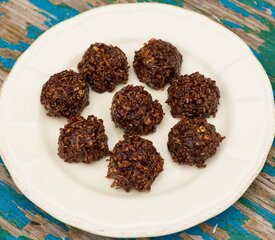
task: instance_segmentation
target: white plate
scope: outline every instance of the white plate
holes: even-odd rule
[[[245,44],[237,36],[218,24],[196,13],[171,6],[158,4],[124,4],[98,8],[81,14],[54,27],[41,36],[19,59],[9,76],[2,91],[0,106],[0,142],[4,161],[15,182],[23,193],[37,205],[61,221],[90,232],[102,235],[117,237],[133,237],[156,236],[167,234],[188,228],[216,215],[230,206],[243,194],[262,168],[273,138],[273,98],[268,78],[262,67]],[[167,97],[166,91],[157,91],[147,88],[155,98],[161,101],[166,114],[156,133],[147,136],[154,144],[165,160],[164,170],[155,181],[150,193],[140,193],[133,191],[128,193],[110,188],[111,180],[106,179],[107,163],[103,160],[89,165],[64,163],[57,155],[57,140],[60,128],[65,124],[65,120],[47,117],[39,101],[41,88],[49,76],[64,69],[75,69],[84,51],[91,43],[102,42],[119,46],[128,56],[129,64],[132,65],[134,52],[152,37],[164,39],[175,45],[184,56],[182,74],[198,71],[216,80],[221,92],[221,100],[216,118],[208,120],[216,125],[217,130],[226,137],[216,155],[207,161],[207,169],[199,169],[195,167],[179,166],[172,161],[166,146],[168,130],[179,120],[170,117],[169,108],[165,101]],[[122,137],[122,131],[115,128],[110,118],[109,110],[113,93],[98,94],[91,91],[90,104],[84,111],[82,115],[94,114],[104,120],[110,148]],[[129,81],[133,84],[140,84],[131,67]],[[124,86],[120,85],[116,90]]]

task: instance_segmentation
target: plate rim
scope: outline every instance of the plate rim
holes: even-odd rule
[[[271,120],[270,127],[272,128],[266,141],[265,148],[262,152],[262,156],[258,162],[258,166],[253,173],[251,169],[251,178],[247,180],[245,186],[234,194],[229,198],[217,207],[211,209],[204,213],[203,216],[196,218],[187,223],[177,223],[176,226],[164,229],[159,229],[156,227],[152,227],[153,230],[142,232],[133,230],[129,230],[121,232],[121,230],[111,231],[106,231],[103,227],[91,229],[87,228],[79,222],[75,221],[69,216],[63,216],[59,213],[65,213],[61,210],[57,210],[52,207],[43,205],[43,199],[40,199],[31,192],[29,184],[23,184],[19,178],[17,178],[15,171],[5,154],[5,150],[1,146],[5,144],[2,141],[2,136],[0,139],[0,155],[14,182],[19,189],[30,201],[55,218],[67,224],[92,233],[95,234],[111,237],[146,237],[161,236],[181,231],[201,223],[221,213],[235,203],[243,194],[248,188],[260,172],[263,167],[272,144],[275,132],[275,112],[273,99],[272,88],[270,81],[265,81],[264,87],[267,93],[267,97],[273,105],[271,115],[273,116]],[[196,16],[209,22],[214,26],[220,28],[229,33],[238,41],[240,48],[247,52],[254,61],[257,66],[268,80],[269,78],[264,68],[254,55],[248,46],[238,35],[206,16],[194,11],[176,6],[162,3],[121,3],[117,4],[113,4],[97,7],[86,11],[59,23],[47,30],[34,41],[25,52],[21,54],[6,78],[0,90],[0,112],[3,107],[3,92],[5,91],[7,82],[15,73],[16,66],[20,65],[32,48],[49,35],[50,32],[56,31],[56,29],[64,27],[70,23],[89,15],[93,12],[103,9],[126,7],[130,7],[134,11],[135,6],[144,7],[151,6],[170,9],[169,8],[187,12]],[[0,120],[2,119],[2,115],[0,115]]]

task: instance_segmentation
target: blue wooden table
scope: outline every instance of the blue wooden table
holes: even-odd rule
[[[270,152],[266,163],[260,174],[247,191],[234,205],[221,214],[199,225],[185,231],[156,239],[254,239],[275,239],[275,146]],[[40,34],[57,23],[74,16],[86,10],[102,5],[123,2],[134,2],[132,1],[117,1],[107,0],[103,1],[89,0],[0,0],[0,87],[16,60]],[[237,34],[248,44],[255,55],[263,65],[269,76],[274,90],[275,88],[275,0],[258,1],[246,0],[213,0],[209,1],[193,0],[180,1],[176,0],[162,0],[158,2],[171,4],[190,9],[205,15],[222,24]],[[0,159],[0,240],[27,239],[108,239],[84,232],[67,225],[55,219],[40,209],[27,199],[16,187],[2,161]]]

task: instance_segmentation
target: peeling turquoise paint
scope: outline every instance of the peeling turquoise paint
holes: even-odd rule
[[[173,235],[162,236],[164,237],[160,237],[150,238],[153,240],[182,240],[182,238],[176,234],[171,234]]]
[[[230,0],[219,0],[219,1],[223,6],[232,10],[246,17],[250,17],[249,16],[253,17],[258,20],[259,20],[263,19],[259,16],[255,14],[253,14],[249,12],[243,8],[238,5],[234,2]]]
[[[12,200],[11,202],[11,197],[13,197],[9,192],[8,194],[7,190],[11,190],[11,187],[10,189],[5,186],[7,186],[4,182],[0,181],[0,190],[1,196],[0,209],[0,214],[3,218],[7,220],[14,225],[20,229],[21,229],[29,223],[30,221],[25,215],[23,211],[18,208]]]
[[[242,29],[243,26],[240,25],[229,20],[224,19],[220,19],[225,26],[232,28]]]
[[[11,235],[8,231],[4,229],[0,226],[0,240],[29,240],[31,239],[24,236],[15,237]]]
[[[33,25],[29,25],[28,27],[27,25],[27,37],[31,39],[35,39],[39,37],[43,32],[43,30],[39,28],[38,27]]]
[[[260,55],[258,51],[251,47],[250,48],[250,49],[254,55],[258,58],[260,58]]]
[[[243,227],[245,223],[248,219],[248,217],[246,216],[239,210],[233,206],[232,206],[217,216],[207,221],[207,222],[210,226],[215,227],[216,224],[218,224],[218,227],[226,231],[230,238],[231,239],[240,239],[259,240],[261,239],[257,237],[244,228]]]
[[[39,13],[47,18],[48,19],[44,21],[44,24],[48,27],[50,28],[51,27],[58,23],[60,23],[58,22],[60,21],[55,18],[49,15],[48,13],[44,12],[39,12]]]
[[[154,240],[182,240],[182,238],[177,234],[172,234],[170,235],[169,235],[161,237],[156,237],[150,239]]]
[[[46,25],[50,27],[64,20],[72,17],[80,13],[79,12],[79,11],[75,9],[74,9],[67,5],[63,3],[61,4],[53,4],[51,1],[47,0],[29,0],[31,3],[37,7],[42,10],[40,13],[49,19],[44,22],[45,24]]]
[[[17,237],[19,238],[12,236],[8,236],[4,239],[0,239],[3,240],[29,240],[31,239],[23,236]]]
[[[243,227],[245,223],[248,219],[241,211],[236,208],[232,206],[224,212],[213,218],[207,221],[206,224],[208,224],[214,228],[218,223],[218,227],[226,231],[230,237],[230,239],[241,239],[258,240],[261,238],[256,237]],[[181,239],[178,234],[185,233],[186,233],[192,236],[200,236],[202,239],[207,240],[215,240],[216,238],[208,234],[202,230],[200,226],[196,226],[176,234],[174,234],[162,237],[152,238],[155,240],[168,240]]]
[[[275,51],[275,27],[274,25],[267,22],[266,23],[266,24],[269,29],[266,31],[262,31],[257,34],[261,39],[264,39],[264,44],[259,47],[260,57],[259,59],[263,65],[268,74],[271,76],[271,82],[274,90],[275,88],[275,59],[274,55]]]
[[[265,1],[259,1],[243,0],[237,0],[240,2],[250,6],[251,7],[257,9],[261,11],[265,11],[270,10],[271,13],[274,18],[275,16],[275,7],[269,3]]]
[[[0,0],[0,3],[6,3],[10,0]]]
[[[241,25],[236,23],[229,20],[224,19],[220,19],[221,21],[225,26],[230,28],[241,29],[247,32],[251,31],[251,29],[247,28],[249,27],[243,26]]]
[[[273,214],[269,211],[257,204],[243,197],[242,196],[239,200],[240,203],[257,213],[257,214],[261,216],[267,221],[272,224],[272,228],[275,229],[275,215]]]
[[[48,234],[45,238],[45,240],[62,240],[62,239],[58,237],[51,234]]]
[[[262,170],[262,172],[264,172],[273,177],[275,177],[275,167],[274,167],[269,164],[267,162]]]
[[[0,38],[0,48],[8,48],[10,50],[16,50],[22,52],[23,52],[31,45],[25,42],[21,41],[20,41],[17,43],[12,43],[7,41],[2,38]]]
[[[203,238],[201,239],[212,240],[216,240],[216,238],[208,234],[202,230],[199,226],[194,226],[196,227],[193,227],[184,231],[186,233],[190,235],[196,236],[200,236]]]
[[[17,61],[11,58],[7,58],[0,56],[0,62],[4,68],[8,70],[12,69],[12,68],[15,63]]]
[[[155,2],[169,4],[176,6],[178,6],[182,7],[184,5],[184,1],[182,0],[137,0],[137,2]]]
[[[18,193],[10,186],[4,182],[0,180],[0,194],[1,198],[0,205],[0,215],[8,221],[20,229],[26,226],[30,221],[25,214],[24,211],[28,211],[35,215],[39,215],[44,218],[60,227],[68,232],[69,228],[65,224],[57,220],[37,207],[31,202],[22,194]]]
[[[219,0],[219,1],[223,6],[232,10],[246,17],[252,17],[256,19],[262,23],[265,24],[268,29],[268,30],[253,32],[266,42],[264,42],[264,44],[259,47],[258,51],[259,53],[258,58],[264,67],[266,71],[269,75],[271,79],[271,83],[273,88],[275,88],[275,67],[274,69],[275,63],[274,53],[275,51],[275,29],[274,24],[270,23],[268,20],[263,17],[257,15],[246,10],[234,2],[230,0]],[[243,0],[242,2],[249,6],[256,8],[255,7],[255,3],[253,4],[254,1]],[[270,5],[269,8],[272,11],[274,11],[274,8],[270,8]]]

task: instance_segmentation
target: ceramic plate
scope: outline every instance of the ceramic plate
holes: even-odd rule
[[[273,99],[269,80],[264,70],[243,41],[227,29],[205,17],[193,12],[167,5],[155,4],[123,4],[98,8],[81,14],[54,27],[45,33],[20,57],[5,83],[2,93],[0,105],[0,142],[3,159],[15,182],[23,193],[32,201],[47,212],[65,223],[96,234],[117,237],[139,237],[164,235],[188,228],[218,214],[234,203],[246,190],[262,168],[273,138]],[[221,93],[220,105],[216,117],[209,120],[225,138],[214,157],[208,160],[206,169],[178,165],[172,161],[167,148],[167,135],[170,129],[178,120],[171,117],[168,106],[165,102],[167,95],[166,89],[157,91],[144,86],[153,96],[161,102],[165,112],[165,117],[155,133],[147,136],[154,144],[165,160],[164,170],[155,181],[149,194],[133,191],[129,193],[111,188],[111,180],[106,178],[107,166],[105,159],[89,165],[64,163],[57,155],[57,141],[60,128],[66,123],[65,119],[47,117],[39,100],[41,87],[51,75],[64,69],[75,69],[82,55],[91,43],[100,42],[119,46],[126,54],[130,65],[132,65],[134,52],[153,36],[173,43],[183,55],[182,74],[188,74],[198,71],[216,80]],[[124,133],[111,122],[109,107],[114,93],[99,94],[90,91],[90,105],[85,108],[83,115],[93,114],[103,119],[108,137],[110,150]],[[129,80],[129,84],[144,85],[138,81],[131,66]],[[115,91],[124,86],[120,84]]]

